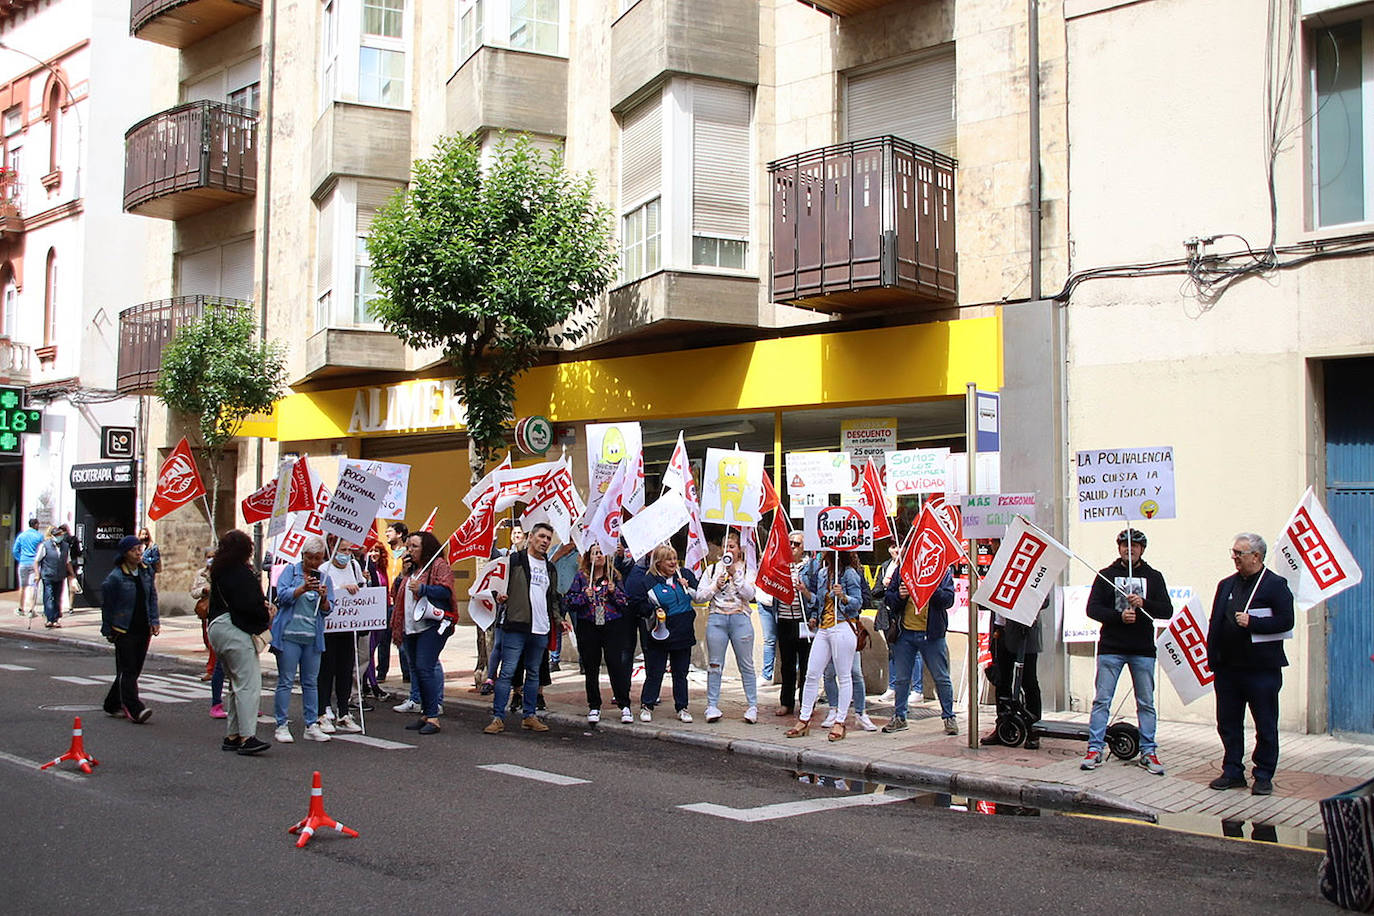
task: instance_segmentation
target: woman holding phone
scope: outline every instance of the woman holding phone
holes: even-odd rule
[[[333,611],[333,584],[322,574],[321,567],[326,558],[325,541],[317,535],[306,538],[301,551],[301,560],[282,571],[276,590],[278,613],[271,626],[271,648],[277,659],[278,679],[274,697],[275,741],[284,744],[294,742],[287,716],[292,687],[299,672],[306,740],[326,742],[331,739],[319,725],[318,676],[324,644],[324,617]]]

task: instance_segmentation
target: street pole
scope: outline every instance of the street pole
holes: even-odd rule
[[[973,540],[968,540],[969,573],[968,610],[968,642],[966,666],[968,691],[968,746],[976,751],[979,747],[978,699],[979,695],[978,642],[979,635],[977,606],[972,598],[977,588],[976,548]],[[966,448],[968,464],[968,491],[971,496],[976,492],[977,423],[977,384],[971,381],[966,387]]]

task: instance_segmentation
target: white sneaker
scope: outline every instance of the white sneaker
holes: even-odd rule
[[[326,722],[332,725],[336,719],[332,706],[326,706],[322,717],[317,721],[322,724]]]
[[[328,734],[323,731],[320,725],[319,720],[316,723],[306,728],[303,736],[305,740],[320,742],[327,742],[331,740]]]
[[[909,704],[921,704],[925,702],[925,698],[922,691],[913,691],[909,697]]]
[[[652,710],[646,706],[641,706],[639,717],[641,722],[652,722]]]
[[[717,707],[709,706],[705,711],[706,723],[713,723],[718,721],[723,717],[723,713]]]
[[[878,727],[865,712],[857,715],[857,722],[864,731],[873,732],[878,730]]]
[[[824,729],[829,728],[833,726],[838,716],[837,711],[832,708],[827,714],[821,726]]]
[[[398,713],[417,713],[422,712],[422,708],[418,702],[408,699],[393,707],[393,710]]]
[[[891,688],[878,697],[876,702],[884,704],[893,703],[895,700],[895,692]]]
[[[620,716],[622,724],[633,724],[633,715],[631,709],[628,707],[622,707]]]
[[[436,703],[436,717],[444,715],[444,708],[442,703]]]
[[[745,722],[751,724],[756,724],[758,717],[758,710],[756,706],[750,706],[745,712],[743,717]]]
[[[294,739],[287,725],[277,726],[274,736],[274,739],[277,743],[284,744],[294,743]]]
[[[333,735],[337,730],[336,725],[332,719],[327,717],[322,717],[317,720],[316,724],[321,732],[327,735]]]
[[[587,720],[589,724],[597,724],[600,720],[600,713],[599,709],[589,709],[587,716]]]
[[[680,721],[684,723],[689,723],[693,722],[693,718],[689,711],[685,709],[678,711],[677,716]]]
[[[350,714],[346,714],[334,723],[334,727],[337,731],[345,733],[361,733],[362,729],[356,722]],[[327,729],[323,729],[326,733],[330,733]]]

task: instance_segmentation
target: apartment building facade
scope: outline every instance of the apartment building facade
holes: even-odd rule
[[[1253,109],[1188,105],[1196,66],[1263,72],[1265,10],[1161,0],[1047,0],[1035,6],[1001,0],[603,0],[141,0],[166,23],[199,11],[200,28],[220,14],[223,26],[182,46],[180,96],[220,71],[225,106],[257,53],[264,119],[255,125],[256,185],[197,214],[176,216],[175,291],[186,295],[184,265],[201,251],[218,250],[218,295],[226,295],[227,249],[252,237],[252,290],[270,336],[288,343],[293,393],[244,440],[229,471],[240,498],[274,467],[278,452],[305,453],[328,480],[342,455],[410,464],[409,516],[422,519],[436,505],[440,531],[462,521],[452,482],[467,479],[467,450],[447,370],[436,353],[410,350],[370,320],[366,238],[373,213],[408,179],[410,165],[446,133],[474,134],[492,152],[506,133],[525,133],[592,177],[619,224],[620,277],[601,303],[596,333],[527,373],[517,388],[517,414],[548,416],[571,453],[581,456],[588,421],[640,420],[651,481],[682,428],[695,455],[709,445],[765,451],[776,479],[788,451],[839,448],[845,422],[892,421],[898,446],[964,449],[966,384],[1003,393],[1001,472],[986,485],[1040,493],[1039,520],[1101,566],[1113,556],[1114,526],[1075,520],[1073,449],[1168,444],[1178,452],[1179,519],[1150,522],[1151,556],[1173,581],[1204,592],[1228,570],[1206,551],[1238,528],[1274,533],[1306,484],[1323,484],[1314,430],[1327,409],[1310,377],[1312,359],[1369,352],[1368,312],[1351,303],[1370,262],[1357,258],[1278,270],[1250,286],[1283,288],[1265,308],[1289,321],[1316,277],[1347,305],[1302,325],[1303,346],[1271,328],[1267,356],[1284,367],[1272,424],[1264,402],[1233,412],[1216,354],[1253,346],[1232,321],[1187,312],[1177,277],[1077,276],[1083,268],[1159,260],[1222,218],[1254,218],[1247,177],[1218,156],[1201,196],[1203,147],[1253,132]],[[1284,705],[1286,725],[1327,728],[1326,668],[1312,632],[1298,633]],[[1066,709],[1091,702],[1092,650],[1059,646],[1044,662],[1050,697]],[[1286,233],[1311,233],[1303,139],[1277,159]],[[1192,58],[1171,54],[1155,30],[1176,16],[1193,17],[1202,36],[1234,29],[1235,41]],[[1271,439],[1242,460],[1260,486],[1238,489],[1233,460],[1216,450],[1260,425]],[[1159,689],[1164,715],[1204,719],[1211,714]],[[1182,112],[1208,128],[1181,141],[1168,126]],[[1124,80],[1146,116],[1118,105]],[[1250,91],[1235,78],[1223,84],[1228,103]],[[1222,296],[1221,309],[1252,294],[1244,285]],[[1175,164],[1167,182],[1145,153]],[[1295,88],[1289,114],[1306,111],[1307,95]]]

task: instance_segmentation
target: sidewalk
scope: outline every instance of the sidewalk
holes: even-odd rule
[[[1039,752],[1001,747],[968,749],[966,735],[945,736],[934,701],[910,709],[910,729],[896,734],[866,733],[852,724],[845,741],[830,743],[817,720],[808,738],[787,740],[783,733],[792,720],[774,717],[778,687],[759,688],[760,722],[751,726],[741,719],[746,704],[738,678],[726,677],[721,706],[726,718],[709,726],[704,721],[705,672],[690,674],[694,724],[679,723],[671,713],[671,700],[660,707],[652,724],[620,725],[603,671],[604,730],[712,747],[774,761],[781,767],[893,780],[962,796],[985,797],[1036,807],[1090,807],[1159,818],[1189,829],[1220,834],[1220,821],[1246,821],[1285,828],[1285,841],[1302,844],[1322,830],[1317,801],[1374,775],[1374,747],[1321,735],[1283,734],[1274,796],[1257,798],[1246,791],[1213,791],[1206,784],[1220,772],[1220,746],[1213,727],[1161,721],[1157,735],[1167,775],[1159,778],[1113,758],[1096,772],[1079,770],[1084,744],[1046,738]],[[61,630],[44,630],[41,615],[31,622],[15,616],[13,595],[0,599],[0,636],[107,646],[99,632],[99,610],[83,609],[63,617]],[[474,689],[475,631],[462,626],[441,655],[446,675],[446,701],[489,711],[491,703]],[[566,662],[545,691],[552,725],[586,728],[584,686],[576,662]],[[206,655],[196,617],[165,618],[151,653],[203,668]],[[403,688],[394,653],[386,688],[395,693]],[[880,726],[892,711],[869,698],[869,712]],[[995,716],[992,707],[980,707],[980,726],[986,734]],[[1053,713],[1055,720],[1085,720],[1084,713]],[[960,732],[967,732],[967,715],[959,711]],[[665,678],[664,697],[671,697],[669,678]],[[639,683],[634,685],[636,715]]]

